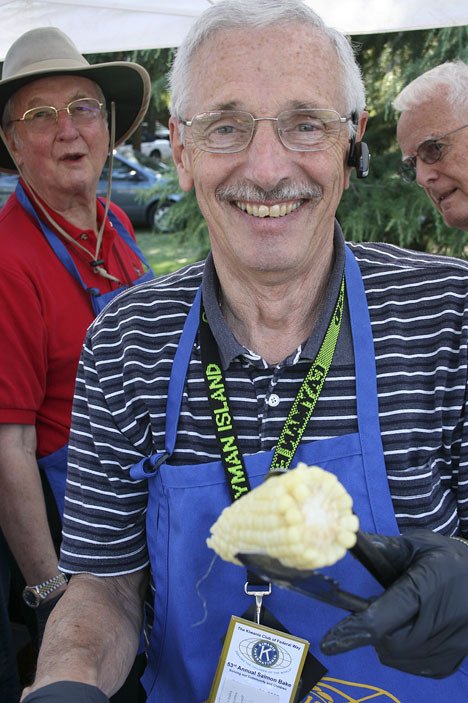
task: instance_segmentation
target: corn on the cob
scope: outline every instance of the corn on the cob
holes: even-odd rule
[[[266,554],[277,559],[286,566],[302,569],[314,569],[333,564],[345,555],[346,550],[354,546],[359,525],[358,519],[352,512],[352,498],[334,475],[316,466],[308,466],[302,462],[294,469],[270,478],[225,509],[211,528],[211,535],[207,540],[207,545],[223,558],[236,564],[240,563],[234,556],[240,553],[255,553]]]

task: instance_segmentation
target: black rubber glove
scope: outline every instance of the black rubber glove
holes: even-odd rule
[[[47,599],[36,608],[34,612],[35,612],[37,628],[37,648],[40,649],[47,621],[52,611],[62,596],[65,591],[63,591],[54,597]]]
[[[381,662],[386,665],[416,675],[435,678],[443,678],[455,672],[468,652],[468,543],[423,530],[417,530],[398,537],[368,535],[372,541],[402,574],[390,587],[365,610],[347,617],[330,630],[321,642],[321,649],[326,654],[336,654],[367,645],[374,646]]]
[[[77,682],[67,681],[60,681],[40,688],[29,694],[23,699],[22,703],[109,703],[109,700],[101,690],[94,686]]]

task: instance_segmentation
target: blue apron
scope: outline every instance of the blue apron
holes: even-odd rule
[[[96,288],[88,287],[83,280],[67,248],[60,238],[41,220],[35,210],[22,185],[18,183],[16,189],[16,196],[24,209],[35,219],[55,254],[68,271],[89,295],[94,314],[97,316],[110,301],[127,288],[153,279],[154,275],[144,255],[126,229],[114,213],[108,210],[108,216],[117,233],[147,267],[149,271],[130,284],[123,285],[116,289],[103,294]],[[68,444],[45,457],[38,459],[38,465],[45,474],[50,485],[61,517],[64,509],[64,500],[66,477]]]
[[[148,703],[201,703],[207,700],[231,615],[241,616],[251,604],[252,598],[244,594],[245,570],[216,558],[205,543],[210,527],[230,500],[223,467],[220,461],[194,465],[172,466],[167,462],[175,446],[178,418],[186,372],[198,326],[201,294],[199,290],[186,322],[175,358],[168,391],[165,450],[136,464],[130,472],[134,479],[148,479],[147,542],[155,590],[154,619],[148,650],[148,664],[142,680],[148,695]],[[365,293],[359,268],[351,252],[347,247],[345,276],[355,353],[358,433],[300,444],[293,465],[300,461],[318,465],[337,475],[351,495],[363,530],[390,535],[398,534],[386,473],[380,431],[373,341]],[[328,673],[305,699],[303,703],[339,703],[371,700],[375,703],[418,703],[422,701],[464,703],[468,702],[468,665],[443,681],[413,676],[381,665],[372,647],[365,647],[345,654],[327,657],[320,652],[319,643],[324,634],[348,613],[296,593],[274,587],[272,594],[264,599],[265,606],[292,634],[309,640],[311,652],[328,668]],[[357,561],[348,556],[325,571],[337,579],[343,588],[363,596],[377,595],[382,589]],[[263,452],[244,457],[252,488],[264,480],[274,452]]]

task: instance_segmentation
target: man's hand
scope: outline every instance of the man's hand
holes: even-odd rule
[[[468,652],[468,543],[423,530],[415,530],[398,537],[368,535],[374,543],[403,575],[364,611],[345,618],[327,633],[320,645],[324,654],[336,654],[367,645],[373,645],[382,663],[412,674],[441,679],[455,672]]]

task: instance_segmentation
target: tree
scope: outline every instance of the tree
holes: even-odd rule
[[[174,55],[174,49],[163,48],[159,49],[92,54],[86,56],[87,60],[92,64],[113,61],[131,61],[137,63],[146,68],[151,78],[152,98],[146,115],[142,124],[132,137],[131,141],[135,148],[139,148],[141,141],[143,125],[149,132],[154,132],[157,122],[168,125],[170,97],[167,82],[167,74]]]
[[[397,116],[392,107],[392,101],[401,89],[418,75],[440,63],[458,58],[468,62],[468,26],[450,28],[358,36],[352,38],[358,50],[358,57],[365,81],[370,117],[366,138],[372,155],[370,176],[364,181],[352,180],[350,189],[344,195],[338,213],[338,217],[348,238],[357,241],[385,241],[418,250],[462,255],[468,242],[466,233],[448,228],[423,191],[414,184],[403,184],[398,175],[398,168],[401,157],[395,137]]]

